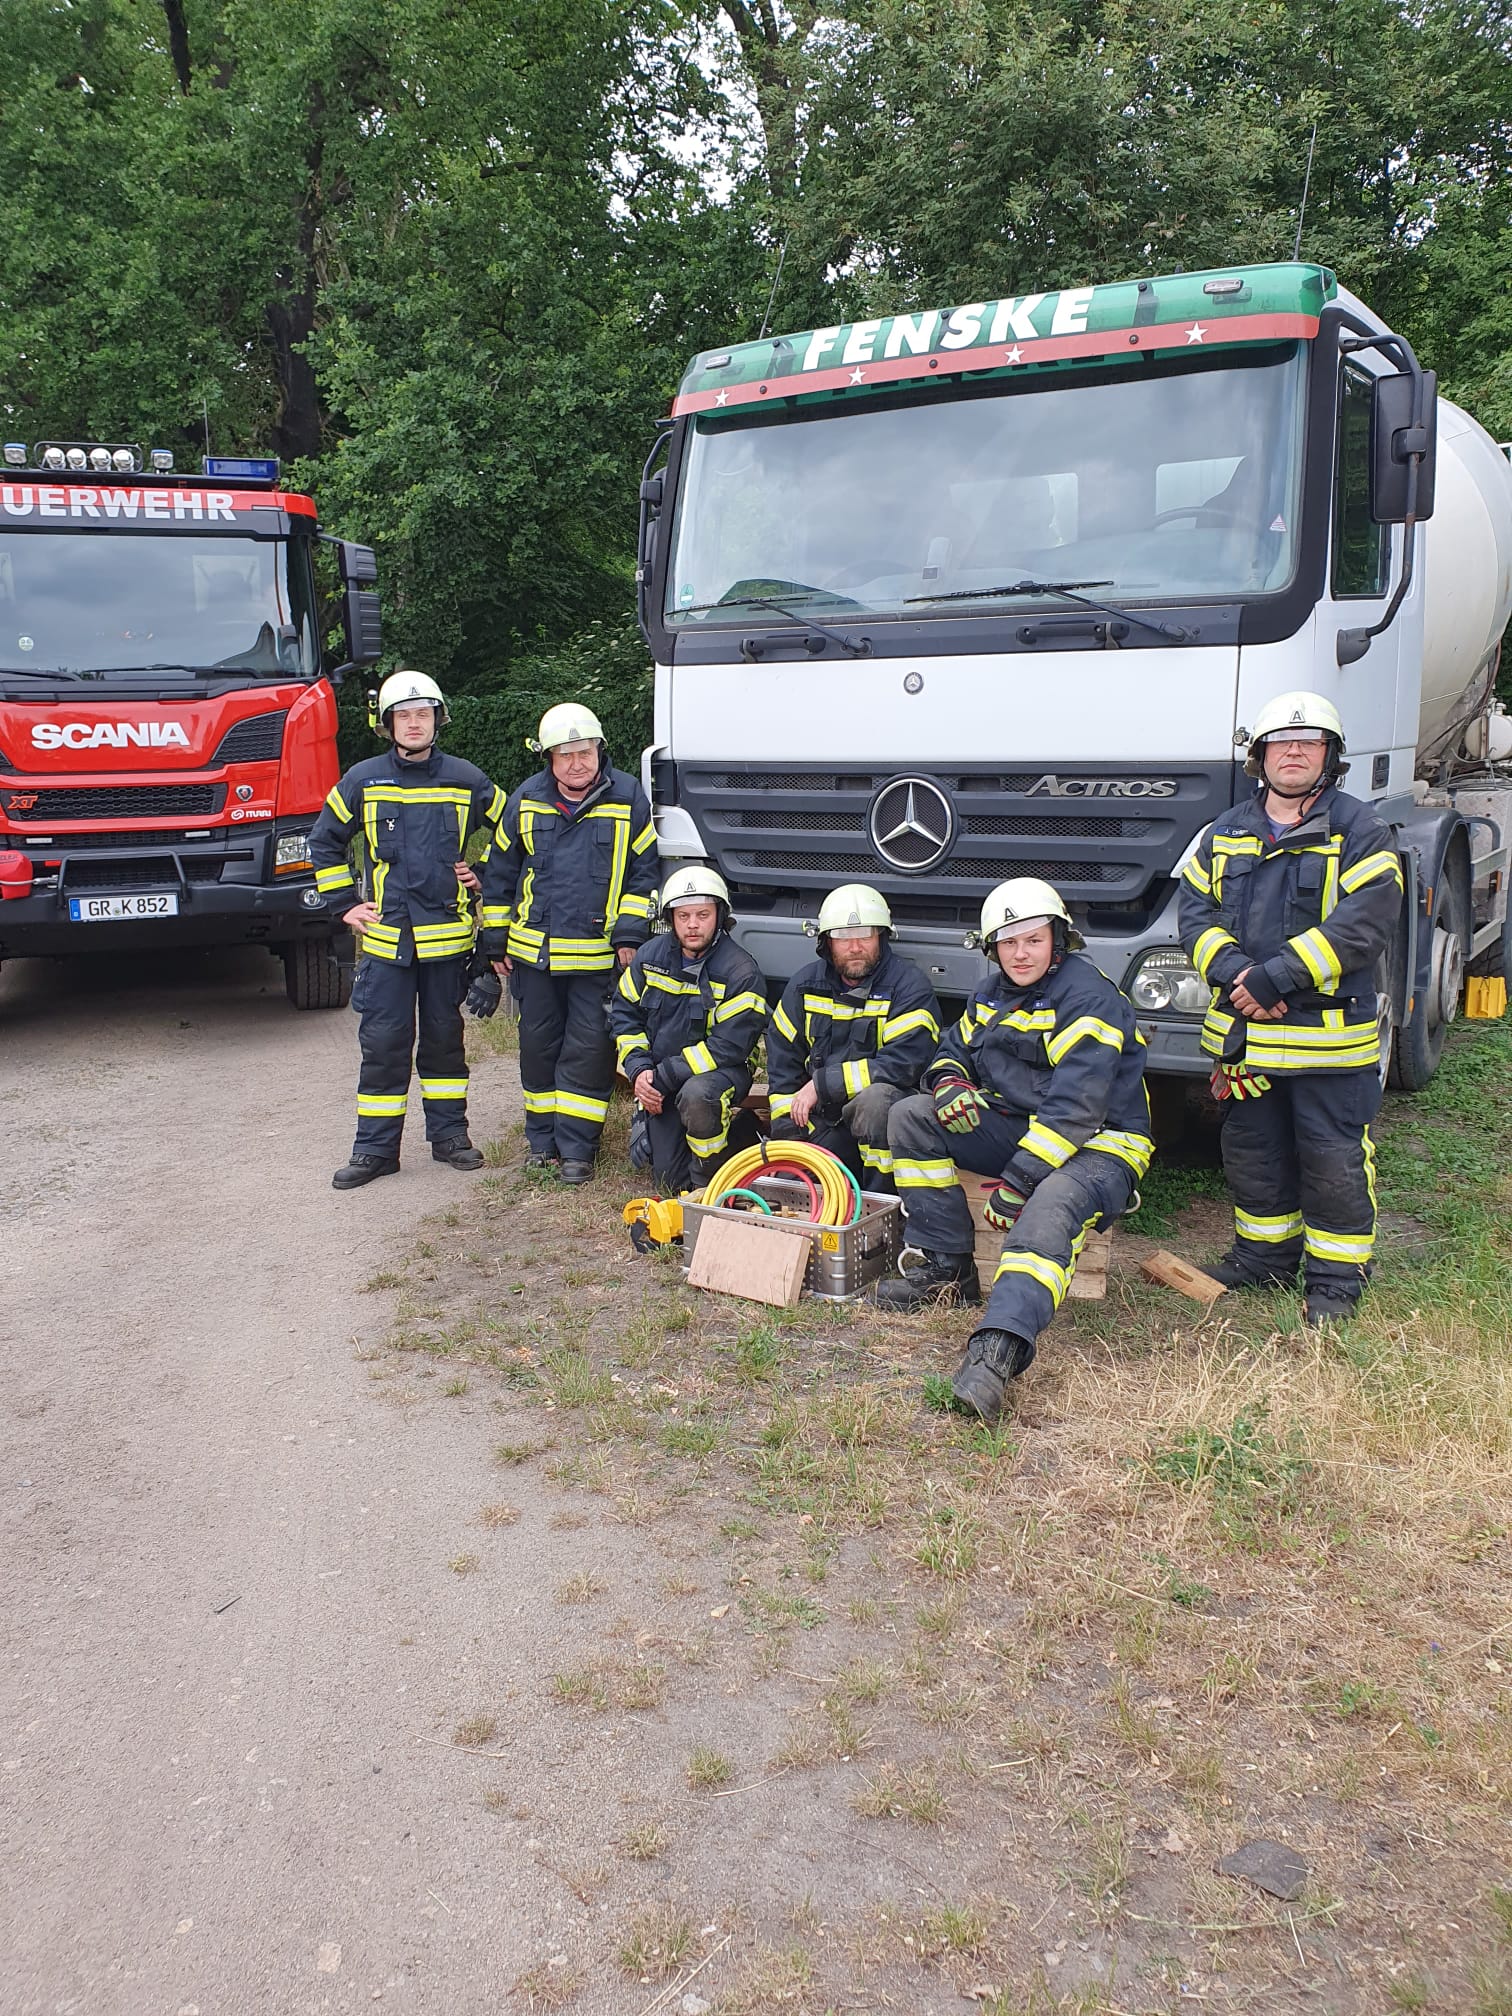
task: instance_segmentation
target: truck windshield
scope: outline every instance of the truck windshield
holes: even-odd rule
[[[925,390],[744,417],[700,413],[687,442],[666,592],[669,626],[750,621],[749,598],[764,596],[816,615],[979,616],[994,605],[971,595],[1019,582],[1093,581],[1115,603],[1249,598],[1283,589],[1293,575],[1302,447],[1303,345],[1285,344],[1094,372],[931,386]]]
[[[315,677],[319,666],[309,561],[302,542],[219,536],[60,531],[0,532],[0,669],[66,677],[131,679],[164,670],[255,681]]]

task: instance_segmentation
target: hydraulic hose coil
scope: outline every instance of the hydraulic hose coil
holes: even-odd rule
[[[762,1175],[804,1177],[811,1194],[817,1189],[817,1201],[810,1204],[810,1222],[840,1228],[860,1221],[863,1211],[860,1187],[846,1165],[827,1150],[811,1142],[785,1140],[779,1143],[764,1143],[737,1153],[718,1169],[698,1200],[709,1207],[723,1201],[732,1190],[747,1192],[752,1180]]]

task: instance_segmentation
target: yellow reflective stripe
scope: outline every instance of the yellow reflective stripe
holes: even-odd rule
[[[718,1067],[713,1052],[705,1042],[699,1042],[683,1048],[680,1054],[696,1075],[715,1071]]]
[[[512,906],[508,904],[485,904],[481,908],[481,926],[486,929],[506,929],[510,923]]]
[[[692,1154],[701,1159],[708,1159],[724,1148],[728,1142],[728,1128],[726,1125],[718,1134],[708,1137],[696,1137],[691,1134],[686,1135],[687,1145]]]
[[[1047,1163],[1052,1168],[1059,1169],[1076,1151],[1076,1144],[1054,1130],[1040,1124],[1032,1115],[1029,1126],[1017,1145]]]
[[[420,1082],[422,1097],[434,1101],[465,1100],[469,1082],[467,1078],[427,1078],[422,1076]]]
[[[638,1004],[643,991],[637,985],[634,965],[627,965],[623,969],[618,980],[616,990],[622,998],[631,1004]]]
[[[632,843],[632,851],[638,855],[643,855],[656,845],[656,837],[653,824],[648,822]]]
[[[789,1116],[795,1095],[772,1092],[769,1096],[769,1110],[772,1120],[785,1118]]]
[[[323,892],[329,892],[337,889],[355,887],[354,879],[348,864],[340,863],[332,866],[316,868],[315,880],[317,889]]]
[[[650,898],[632,893],[622,895],[619,906],[619,914],[623,916],[628,915],[645,918],[650,916]]]
[[[1336,1024],[1300,1024],[1287,1028],[1279,1024],[1251,1022],[1248,1028],[1250,1049],[1278,1048],[1319,1049],[1346,1047],[1376,1039],[1379,1029],[1374,1021],[1346,1024],[1341,1020]]]
[[[1262,1215],[1245,1212],[1236,1206],[1233,1213],[1236,1236],[1258,1243],[1277,1244],[1288,1243],[1301,1237],[1303,1232],[1303,1221],[1300,1211],[1278,1214]]]
[[[415,923],[412,928],[417,939],[447,936],[455,936],[459,933],[470,934],[471,927],[470,920],[448,920],[442,921],[428,921]]]
[[[606,895],[606,918],[611,929],[621,914],[629,841],[628,815],[615,820],[614,827],[611,868]],[[611,809],[618,814],[620,807],[598,809],[588,817],[603,816],[605,810]]]
[[[994,1281],[1008,1274],[1018,1273],[1028,1275],[1049,1291],[1057,1306],[1064,1296],[1069,1284],[1070,1270],[1051,1260],[1028,1252],[1013,1250],[1004,1253],[999,1262]]]
[[[650,1062],[649,1044],[645,1036],[638,1032],[615,1037],[617,1060],[626,1077],[632,1079],[639,1074],[639,1069],[649,1068]],[[632,1072],[627,1067],[630,1059],[639,1051],[646,1051],[647,1064]]]
[[[1362,1131],[1362,1142],[1366,1183],[1371,1206],[1373,1221],[1378,1208],[1375,1178],[1375,1147],[1368,1124]]]
[[[1288,940],[1289,948],[1297,954],[1319,991],[1334,992],[1343,973],[1339,960],[1329,940],[1320,928],[1315,927]]]
[[[1262,843],[1258,835],[1238,834],[1214,834],[1212,841],[1213,855],[1259,855],[1262,851]]]
[[[526,1112],[537,1115],[554,1113],[557,1108],[557,1095],[554,1090],[542,1092],[536,1092],[525,1090],[522,1095]]]
[[[874,999],[858,1005],[835,1000],[828,995],[804,994],[805,1013],[838,1021],[884,1019],[888,1004],[884,999]]]
[[[1304,1232],[1304,1250],[1311,1258],[1365,1265],[1373,1256],[1374,1234],[1348,1235],[1329,1232],[1307,1225]]]
[[[507,796],[503,789],[496,786],[485,816],[486,822],[496,827],[501,819],[507,804]]]
[[[793,1042],[797,1040],[797,1029],[784,1007],[779,1003],[772,1015],[772,1026],[788,1041]]]
[[[1216,954],[1226,946],[1237,945],[1237,941],[1231,933],[1219,926],[1212,926],[1202,932],[1196,941],[1193,952],[1193,964],[1203,979],[1207,981],[1209,965]]]
[[[369,811],[377,804],[447,804],[466,808],[471,806],[471,788],[435,786],[419,787],[398,786],[380,782],[367,784],[364,788],[364,799]]]
[[[1182,873],[1182,879],[1201,894],[1210,895],[1212,891],[1212,884],[1210,876],[1202,866],[1198,858],[1194,856],[1187,864]]]
[[[558,1114],[602,1123],[607,1117],[610,1101],[559,1089],[555,1093],[555,1109]]]
[[[939,1025],[933,1014],[926,1009],[920,1008],[884,1021],[880,1034],[880,1040],[884,1045],[897,1040],[916,1029],[923,1030],[933,1037],[938,1037]]]
[[[973,1011],[969,1005],[958,1026],[963,1041],[969,1042],[971,1036],[974,1032],[972,1017],[974,1012],[975,1024],[984,1025],[992,1021],[994,1012],[990,1005],[983,1003],[978,1003]]]
[[[698,999],[700,990],[697,986],[673,976],[654,966],[647,966],[644,971],[644,978],[650,987],[670,994]]]
[[[357,1112],[360,1117],[399,1117],[405,1114],[407,1107],[407,1094],[389,1095],[379,1095],[359,1092],[357,1096]]]
[[[844,1088],[848,1096],[853,1097],[866,1089],[871,1083],[871,1066],[867,1059],[843,1062],[841,1069]]]
[[[1121,1031],[1097,1017],[1088,1015],[1079,1017],[1046,1041],[1046,1053],[1052,1065],[1057,1065],[1069,1051],[1085,1040],[1096,1040],[1121,1053],[1124,1045],[1124,1037]]]
[[[915,1187],[944,1188],[956,1186],[958,1180],[956,1167],[953,1161],[946,1159],[917,1162],[895,1159],[893,1169],[896,1183],[901,1187]]]
[[[528,811],[531,815],[560,816],[557,805],[530,799],[521,799],[519,810],[523,813]]]
[[[873,1147],[864,1143],[858,1143],[859,1156],[864,1169],[870,1170],[882,1175],[892,1175],[894,1167],[894,1159],[890,1151],[884,1148]]]
[[[1339,888],[1347,895],[1375,880],[1384,878],[1393,880],[1400,890],[1403,885],[1399,861],[1395,853],[1379,850],[1342,872],[1339,878]]]
[[[763,996],[754,991],[747,991],[740,994],[726,998],[716,1010],[713,1018],[716,1023],[734,1019],[743,1014],[752,1013],[765,1017],[767,1010],[767,1004]]]
[[[1005,1015],[995,1016],[998,1026],[1028,1033],[1042,1032],[1047,1034],[1055,1029],[1056,1013],[1052,1008],[1032,1011],[1015,1010]],[[987,1019],[993,1019],[995,1012],[989,1009]]]
[[[354,824],[354,815],[343,798],[338,787],[332,787],[326,798],[326,804],[343,824]]]
[[[1101,1130],[1086,1144],[1087,1148],[1110,1154],[1125,1162],[1137,1176],[1143,1176],[1149,1167],[1154,1151],[1153,1139],[1146,1135],[1126,1130]]]

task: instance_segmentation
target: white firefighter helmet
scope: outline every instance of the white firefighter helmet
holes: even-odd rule
[[[1261,707],[1250,735],[1245,770],[1250,777],[1260,778],[1263,768],[1263,746],[1269,737],[1285,738],[1288,732],[1305,729],[1320,730],[1335,741],[1334,760],[1345,753],[1345,736],[1341,717],[1333,704],[1321,695],[1306,691],[1293,691],[1278,696]]]
[[[1051,884],[1037,877],[1018,877],[999,884],[987,897],[982,906],[980,936],[983,949],[989,952],[999,936],[1013,934],[1046,923],[1063,925],[1068,949],[1080,949],[1085,941],[1073,925],[1070,913],[1061,897]]]
[[[841,886],[828,894],[820,907],[816,930],[821,938],[833,933],[860,932],[873,929],[891,931],[892,923],[889,906],[879,892],[866,885],[852,884]]]
[[[660,913],[664,919],[670,919],[670,912],[680,904],[713,901],[721,907],[721,922],[728,920],[730,905],[729,890],[722,876],[708,864],[700,863],[680,868],[669,877],[661,892]]]
[[[601,723],[591,709],[580,703],[570,702],[556,705],[548,709],[541,719],[537,736],[530,745],[537,753],[547,754],[561,745],[595,740],[602,744],[605,738]]]
[[[446,725],[451,718],[441,688],[430,676],[410,668],[401,667],[387,677],[379,688],[375,710],[376,722],[385,733],[389,731],[391,714],[396,707],[407,704],[430,704],[436,711],[436,723],[438,727]]]

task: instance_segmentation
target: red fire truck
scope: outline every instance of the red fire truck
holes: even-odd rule
[[[381,634],[373,552],[319,533],[312,499],[280,489],[276,460],[206,457],[200,475],[175,474],[168,452],[110,443],[4,444],[0,504],[0,958],[174,946],[262,944],[283,959],[289,1000],[298,1008],[341,1006],[349,997],[353,949],[339,912],[316,891],[308,853],[308,832],[338,774],[334,687],[346,672],[379,658]],[[343,586],[346,663],[324,666],[313,559],[317,540],[335,547]]]

